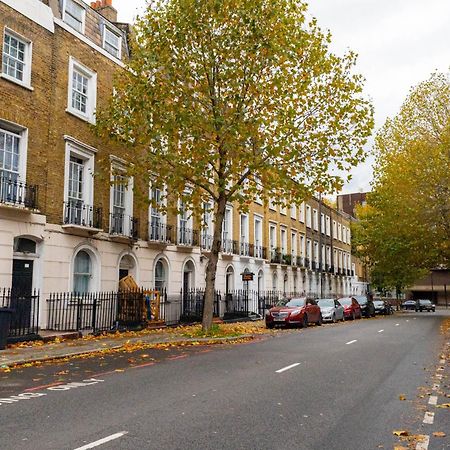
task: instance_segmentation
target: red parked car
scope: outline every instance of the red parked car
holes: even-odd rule
[[[302,327],[307,327],[310,323],[314,323],[318,325],[322,325],[322,316],[321,311],[315,300],[306,298],[294,298],[290,300],[283,299],[274,307],[267,311],[265,318],[267,328],[272,328],[275,326],[287,326],[294,325]]]
[[[362,313],[361,308],[358,302],[355,298],[351,297],[343,297],[345,298],[340,298],[339,301],[344,308],[344,318],[353,320],[356,318],[361,319],[362,317]]]

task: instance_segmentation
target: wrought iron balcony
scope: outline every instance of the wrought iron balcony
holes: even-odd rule
[[[282,253],[281,258],[281,260],[282,264],[289,265],[291,265],[292,261],[292,259],[291,255]]]
[[[137,218],[125,214],[119,213],[110,213],[110,234],[121,237],[125,237],[134,240],[138,240],[139,228],[139,222]]]
[[[256,244],[255,245],[251,244],[250,245],[250,256],[261,259],[266,259],[267,255],[267,253],[266,248],[260,245]]]
[[[101,229],[102,223],[102,208],[90,206],[81,201],[69,201],[64,203],[64,216],[63,221],[64,225],[71,225],[81,227],[96,229]]]
[[[223,237],[221,244],[221,252],[227,254],[232,254],[233,252],[234,244],[232,243],[236,242],[230,239],[224,238]]]
[[[276,263],[281,264],[281,262],[282,256],[280,250],[279,252],[279,248],[272,248],[271,253],[270,263]]]
[[[38,186],[31,185],[20,181],[14,180],[6,176],[0,175],[0,203],[2,204],[33,209],[38,209]]]
[[[212,248],[213,240],[213,236],[210,235],[205,232],[201,232],[201,236],[200,245],[203,250],[205,250],[210,251]]]
[[[184,227],[178,227],[177,230],[177,243],[178,245],[194,247],[199,245],[199,234],[198,230],[195,230]]]
[[[239,254],[242,256],[250,256],[250,246],[248,242],[244,241],[240,241],[239,244]]]
[[[168,243],[172,242],[172,226],[168,225],[164,223],[155,221],[149,223],[149,241],[153,242],[164,243]]]

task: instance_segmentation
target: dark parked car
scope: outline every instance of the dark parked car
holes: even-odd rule
[[[373,302],[375,308],[375,312],[376,314],[389,315],[394,313],[394,311],[390,303],[384,300],[378,299],[374,299]]]
[[[415,310],[416,308],[416,301],[414,300],[406,300],[406,301],[402,303],[401,308],[404,310]]]
[[[420,299],[416,301],[416,305],[415,310],[416,312],[420,311],[421,312],[425,310],[425,311],[430,312],[435,312],[435,304],[433,304],[430,300],[426,299]]]
[[[275,326],[288,326],[293,325],[303,327],[307,327],[309,323],[314,323],[318,325],[322,325],[322,316],[321,311],[315,300],[306,298],[294,298],[288,301],[287,299],[282,300],[274,307],[267,311],[265,318],[267,328],[272,328]]]
[[[354,320],[355,318],[359,318],[359,320],[362,316],[361,308],[357,300],[353,297],[345,297],[339,299],[339,303],[344,307],[344,318]]]
[[[367,318],[371,317],[375,317],[375,308],[373,302],[368,296],[364,295],[359,295],[361,296],[354,296],[354,297],[358,302],[361,308],[362,315]]]

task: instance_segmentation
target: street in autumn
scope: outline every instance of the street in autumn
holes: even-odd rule
[[[169,346],[125,350],[103,355],[18,367],[0,374],[0,448],[10,450],[85,449],[99,446],[103,449],[322,449],[326,448],[343,449],[410,448],[420,442],[420,435],[448,432],[450,409],[438,405],[449,405],[449,365],[450,313],[442,310],[432,314],[407,312],[385,317],[312,327],[302,330],[283,330],[257,335],[251,340],[241,340],[232,344]],[[449,437],[441,437],[428,448],[443,449],[450,445]],[[433,414],[433,424],[423,423],[427,411]],[[435,407],[428,404],[435,395],[437,399]]]

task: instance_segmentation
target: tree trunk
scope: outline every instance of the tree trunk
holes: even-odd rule
[[[221,249],[222,225],[226,208],[226,198],[221,196],[220,196],[217,204],[217,208],[215,212],[213,241],[211,251],[206,269],[206,281],[204,302],[202,326],[202,329],[205,333],[211,329],[213,317],[215,292],[215,285],[218,257]]]

